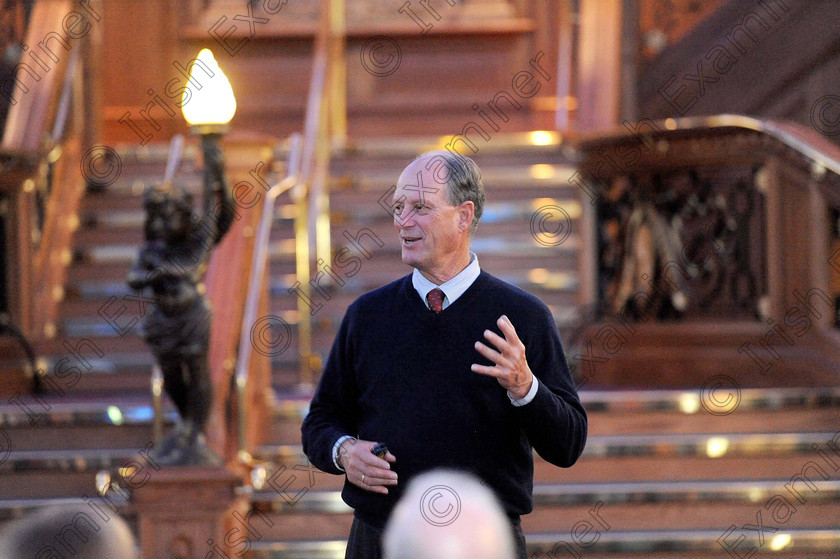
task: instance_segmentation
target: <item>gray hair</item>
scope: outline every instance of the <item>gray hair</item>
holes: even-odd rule
[[[509,520],[492,491],[471,474],[443,469],[439,469],[419,475],[411,481],[388,521],[383,536],[383,559],[471,559],[475,557],[486,559],[511,559],[515,557],[512,527]]]
[[[421,154],[417,159],[431,158],[425,166],[425,170],[432,170],[432,166],[437,162],[437,168],[432,171],[434,179],[440,184],[446,184],[446,198],[448,203],[457,206],[466,201],[474,202],[474,215],[470,230],[470,238],[474,235],[482,215],[486,197],[480,171],[476,163],[470,157],[444,150],[433,150]]]

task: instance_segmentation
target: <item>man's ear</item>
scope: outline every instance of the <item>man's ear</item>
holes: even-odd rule
[[[466,201],[458,206],[459,218],[459,230],[463,231],[467,231],[471,228],[474,215],[474,203],[471,201]]]

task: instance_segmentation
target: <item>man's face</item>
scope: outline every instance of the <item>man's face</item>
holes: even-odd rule
[[[449,279],[462,270],[465,265],[464,258],[468,259],[469,244],[468,233],[472,218],[472,202],[465,202],[459,206],[453,206],[447,201],[445,180],[441,177],[437,162],[432,162],[429,169],[425,169],[430,159],[424,158],[415,161],[406,168],[399,177],[393,197],[394,224],[400,238],[402,259],[404,263],[416,268],[428,278],[438,284]]]

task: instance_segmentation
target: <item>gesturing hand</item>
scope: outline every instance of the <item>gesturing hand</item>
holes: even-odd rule
[[[526,360],[525,347],[518,337],[514,327],[506,315],[502,315],[496,322],[504,335],[504,339],[490,330],[485,330],[484,337],[495,346],[495,350],[479,341],[475,341],[475,349],[485,357],[496,364],[491,366],[472,364],[470,369],[477,373],[495,377],[501,386],[505,388],[513,399],[521,399],[527,395],[533,381],[533,375]]]
[[[384,460],[371,453],[371,448],[378,443],[372,441],[352,439],[347,439],[340,445],[338,462],[345,471],[348,480],[355,485],[369,491],[388,495],[387,485],[397,485],[397,473],[390,470],[390,464],[396,461],[395,457],[388,451]]]

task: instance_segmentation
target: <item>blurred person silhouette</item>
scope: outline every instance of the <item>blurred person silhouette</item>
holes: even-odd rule
[[[0,559],[53,559],[74,557],[88,559],[139,559],[134,537],[125,521],[118,516],[79,502],[78,504],[49,506],[9,523],[0,532]]]
[[[484,559],[511,559],[515,557],[513,540],[508,518],[492,491],[481,484],[477,477],[467,473],[444,469],[436,469],[415,477],[398,503],[386,525],[383,537],[383,547],[384,559],[469,559],[477,557]]]

